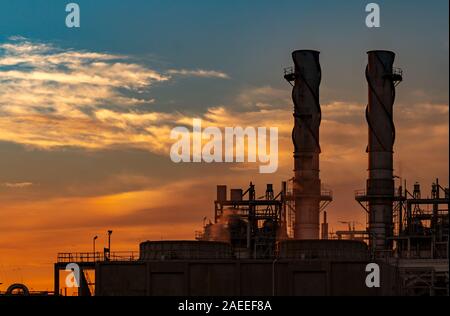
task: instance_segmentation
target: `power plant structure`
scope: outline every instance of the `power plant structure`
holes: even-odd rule
[[[294,105],[294,113],[295,123],[293,133],[295,171],[293,193],[295,200],[295,231],[294,238],[301,240],[319,239],[319,230],[320,220],[319,213],[321,198],[321,183],[319,175],[320,171],[319,164],[319,156],[321,152],[319,131],[322,118],[322,114],[319,97],[319,92],[321,80],[321,69],[319,59],[319,52],[303,50],[304,51],[294,51],[293,56],[295,70],[291,77],[286,79],[295,81],[292,94]]]
[[[284,216],[284,202],[286,198],[286,184],[284,181],[282,191],[275,197],[273,185],[268,183],[264,198],[257,199],[255,187],[251,182],[249,187],[244,193],[242,189],[231,189],[230,199],[227,198],[227,186],[221,185],[217,186],[217,199],[215,202],[215,222],[205,226],[204,231],[197,233],[196,239],[206,241],[219,241],[230,242],[239,258],[273,258],[276,244],[279,239],[286,235],[286,228]]]
[[[266,186],[264,196],[258,197],[255,184],[251,183],[247,189],[229,189],[226,185],[218,185],[213,222],[204,223],[203,231],[196,233],[196,241],[149,241],[141,243],[139,254],[123,254],[110,252],[103,254],[88,253],[84,254],[60,253],[55,267],[55,294],[61,294],[60,273],[70,263],[77,263],[81,269],[80,295],[112,296],[117,295],[255,296],[348,295],[448,295],[449,189],[440,185],[438,180],[432,185],[431,196],[424,197],[419,183],[415,183],[413,192],[408,191],[405,181],[396,187],[393,155],[396,135],[393,113],[397,86],[403,79],[403,71],[394,67],[395,53],[388,51],[369,51],[366,73],[369,92],[366,113],[369,140],[367,149],[369,164],[366,190],[356,192],[355,199],[368,214],[367,230],[357,231],[349,225],[349,231],[337,232],[335,237],[329,235],[326,208],[333,200],[333,193],[321,185],[319,157],[321,152],[319,132],[322,118],[319,93],[321,80],[320,53],[312,50],[293,51],[294,67],[285,69],[284,78],[293,86],[294,126],[292,135],[294,147],[294,177],[282,183],[278,192],[271,183]],[[368,288],[366,267],[375,262],[381,270],[381,288]],[[87,270],[95,272],[95,283],[85,276]]]
[[[368,56],[368,65],[366,69],[366,76],[369,88],[369,101],[366,111],[366,117],[369,128],[369,143],[367,149],[369,157],[369,177],[367,181],[367,193],[366,198],[369,210],[369,224],[368,231],[370,237],[369,241],[371,248],[380,254],[392,248],[393,225],[394,177],[393,158],[396,133],[393,117],[393,109],[396,93],[395,88],[403,79],[402,71],[393,67],[395,54],[389,51],[369,51]]]

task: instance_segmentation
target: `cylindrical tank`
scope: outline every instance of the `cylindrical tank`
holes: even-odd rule
[[[359,241],[345,240],[291,240],[279,242],[277,246],[278,254],[280,259],[316,260],[350,261],[363,261],[369,259],[369,253],[367,245],[363,242]]]
[[[148,241],[140,244],[140,261],[167,260],[194,260],[217,259],[228,259],[233,258],[233,253],[231,245],[229,243],[204,241]]]
[[[295,84],[293,90],[292,96],[294,104],[294,112],[295,124],[293,132],[295,171],[293,190],[295,201],[295,226],[294,235],[295,239],[319,239],[320,225],[320,212],[321,182],[319,176],[319,156],[321,151],[319,140],[319,130],[322,117],[319,99],[319,89],[321,81],[321,69],[319,61],[319,52],[311,50],[299,50],[292,53],[295,66]]]
[[[367,121],[369,126],[369,143],[368,147],[369,161],[369,178],[367,182],[367,194],[369,198],[369,227],[371,246],[377,251],[389,250],[392,243],[389,239],[393,234],[393,205],[394,189],[393,166],[393,148],[395,140],[395,128],[393,118],[393,107],[395,100],[395,85],[393,79],[393,66],[395,58],[395,54],[390,51],[368,51],[368,65],[366,71],[366,76],[369,88],[369,100],[366,112]]]
[[[5,293],[6,296],[11,296],[15,295],[20,296],[29,296],[30,294],[28,287],[23,284],[21,284],[15,283],[17,284],[13,284],[8,287]]]

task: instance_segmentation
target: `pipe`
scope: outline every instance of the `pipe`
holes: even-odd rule
[[[278,258],[275,258],[272,264],[272,296],[275,297],[276,295],[276,264],[278,260]]]
[[[328,212],[324,211],[324,217],[322,225],[322,240],[328,240],[328,226],[327,217],[327,213]]]

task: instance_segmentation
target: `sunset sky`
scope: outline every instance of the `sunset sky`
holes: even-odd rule
[[[291,52],[296,49],[315,49],[320,51],[323,76],[321,95],[323,118],[321,130],[321,180],[334,192],[335,200],[328,210],[332,230],[347,229],[340,221],[356,221],[358,228],[365,228],[365,213],[354,200],[354,191],[364,188],[367,175],[367,126],[364,114],[367,101],[367,86],[364,75],[368,50],[387,49],[397,52],[396,66],[404,70],[405,80],[398,88],[395,109],[397,140],[395,147],[395,174],[412,183],[420,181],[427,193],[435,178],[439,177],[443,185],[448,185],[449,119],[448,95],[449,67],[448,0],[418,1],[376,1],[381,7],[381,29],[368,29],[365,25],[365,1],[231,0],[76,1],[81,7],[81,29],[70,29],[65,26],[65,1],[29,1],[3,0],[0,4],[0,284],[0,292],[12,283],[21,282],[36,290],[52,290],[53,265],[58,252],[92,251],[92,237],[98,235],[98,250],[106,246],[106,230],[113,229],[112,251],[138,250],[139,241],[155,239],[194,239],[194,230],[201,230],[203,216],[213,217],[216,184],[239,188],[253,180],[262,196],[265,183],[273,183],[279,192],[281,182],[293,176],[291,131],[293,126],[291,88],[283,78],[283,68],[292,65]],[[193,118],[200,118],[209,126],[276,126],[280,133],[280,166],[277,174],[259,175],[258,164],[174,164],[169,157],[171,128],[191,124]]]

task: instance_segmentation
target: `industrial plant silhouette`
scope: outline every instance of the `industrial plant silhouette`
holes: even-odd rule
[[[61,275],[69,263],[76,263],[80,268],[79,296],[115,296],[124,295],[147,296],[271,296],[398,295],[448,295],[449,189],[441,186],[438,179],[432,185],[427,199],[419,183],[414,184],[413,192],[408,190],[406,183],[395,186],[393,155],[396,135],[393,113],[397,85],[403,81],[403,70],[394,67],[395,53],[388,51],[369,51],[366,73],[368,85],[368,103],[366,114],[368,129],[368,175],[366,190],[356,192],[355,200],[368,215],[367,230],[357,231],[353,228],[338,232],[331,238],[328,228],[326,207],[333,201],[333,193],[323,189],[320,176],[320,128],[322,117],[319,92],[322,76],[319,51],[299,50],[292,53],[294,67],[285,69],[284,78],[293,86],[294,124],[292,136],[294,148],[294,177],[282,183],[279,190],[275,191],[273,184],[267,184],[264,197],[258,198],[256,186],[252,182],[247,189],[230,189],[222,184],[217,186],[217,197],[214,203],[214,221],[204,225],[203,231],[197,232],[195,241],[149,241],[141,243],[139,254],[117,253],[111,251],[110,246],[101,253],[59,253],[54,268],[54,295],[65,295]],[[366,285],[366,266],[375,262],[381,269],[381,286],[371,288]],[[28,290],[16,287],[26,294]]]

